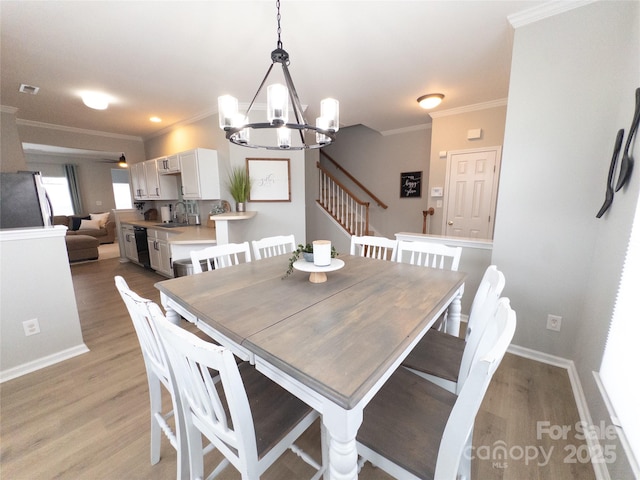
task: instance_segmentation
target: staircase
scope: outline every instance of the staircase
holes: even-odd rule
[[[352,193],[317,161],[317,165],[319,172],[318,199],[316,200],[319,206],[339,224],[348,234],[353,235],[360,236],[369,234],[369,202],[365,202],[359,199]]]

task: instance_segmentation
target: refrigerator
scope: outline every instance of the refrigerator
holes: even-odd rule
[[[42,183],[41,175],[37,172],[20,172],[16,173],[0,173],[0,229],[51,226],[53,222],[53,211],[51,203]]]

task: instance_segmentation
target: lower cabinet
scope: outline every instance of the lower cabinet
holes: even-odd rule
[[[173,277],[172,261],[171,256],[171,251],[168,239],[170,235],[168,232],[154,229],[147,229],[147,238],[151,268],[157,272],[168,277]]]
[[[133,226],[128,224],[122,224],[121,226],[124,243],[124,252],[126,257],[131,260],[137,263],[138,261],[138,256],[135,237],[135,234]]]

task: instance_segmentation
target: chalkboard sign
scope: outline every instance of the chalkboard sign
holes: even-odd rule
[[[401,173],[400,198],[422,197],[421,196],[422,170],[417,172],[405,172]]]

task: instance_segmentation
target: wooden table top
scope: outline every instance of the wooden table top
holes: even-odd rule
[[[464,283],[466,274],[346,255],[340,255],[346,266],[328,274],[328,282],[317,284],[309,283],[307,273],[294,271],[288,278],[282,278],[288,266],[288,256],[274,257],[201,274],[182,277],[157,283],[156,288],[203,322],[302,383],[344,408],[349,409],[356,405],[417,336],[435,321]]]

